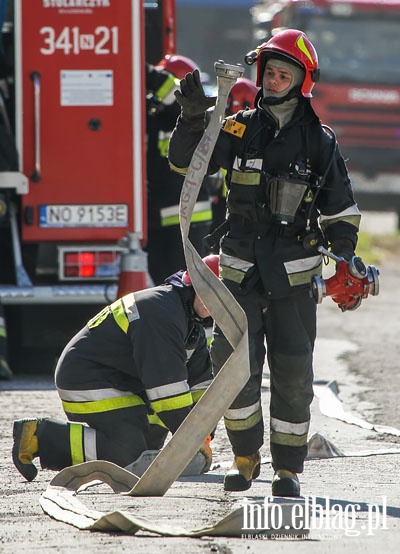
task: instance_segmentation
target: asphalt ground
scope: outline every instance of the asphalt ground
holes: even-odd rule
[[[51,518],[42,511],[38,500],[56,473],[42,469],[33,483],[25,483],[11,462],[12,423],[15,418],[42,416],[64,418],[50,375],[18,375],[10,383],[0,382],[0,552],[21,554],[27,552],[78,554],[88,551],[110,554],[131,551],[138,553],[194,553],[257,554],[269,551],[276,553],[398,553],[400,541],[400,438],[394,433],[400,426],[398,403],[400,376],[398,370],[400,321],[399,267],[397,255],[388,258],[380,267],[381,290],[379,296],[366,299],[357,311],[344,313],[328,298],[319,306],[318,335],[315,353],[315,382],[317,394],[313,402],[310,436],[322,437],[340,451],[340,455],[306,460],[304,473],[300,477],[301,491],[310,510],[309,533],[303,537],[285,536],[269,521],[269,529],[264,529],[265,521],[254,521],[253,530],[243,529],[243,537],[165,537],[142,531],[134,536],[122,533],[103,533],[84,531]],[[162,498],[140,498],[117,495],[105,486],[95,487],[79,496],[87,506],[103,512],[119,509],[167,526],[178,525],[187,529],[196,529],[211,525],[231,512],[241,503],[252,501],[268,503],[271,489],[272,470],[269,463],[268,433],[266,432],[261,474],[248,492],[234,493],[223,492],[223,476],[231,461],[230,448],[221,422],[213,442],[214,468],[206,475],[178,480]],[[267,430],[269,394],[267,370],[262,395]],[[334,406],[318,398],[322,392],[338,391],[337,395],[329,394]],[[337,418],[352,415],[352,424]],[[387,434],[384,426],[394,427]],[[274,539],[266,538],[273,531]]]

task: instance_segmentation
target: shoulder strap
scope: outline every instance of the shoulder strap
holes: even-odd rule
[[[255,154],[254,153],[262,151],[262,126],[258,124],[258,114],[256,110],[247,110],[236,113],[236,120],[243,124],[247,127],[239,146],[238,156],[242,158],[248,158]]]

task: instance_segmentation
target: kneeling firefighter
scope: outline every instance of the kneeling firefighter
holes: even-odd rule
[[[312,90],[319,74],[317,53],[305,34],[294,28],[279,33],[245,57],[248,63],[257,63],[257,95],[254,109],[240,111],[224,120],[209,164],[208,173],[213,174],[221,168],[226,169],[227,195],[227,231],[220,241],[220,263],[221,279],[245,311],[248,319],[251,378],[225,414],[225,425],[235,459],[223,482],[226,491],[247,490],[260,472],[260,450],[264,441],[264,427],[261,403],[261,381],[267,346],[267,358],[270,371],[270,446],[273,467],[272,492],[273,496],[300,496],[299,475],[302,471],[306,456],[311,404],[313,397],[313,352],[316,335],[316,303],[309,291],[312,275],[321,275],[323,257],[317,247],[324,245],[337,255],[350,259],[356,247],[360,218],[346,166],[333,131],[322,125],[311,104]],[[194,71],[180,82],[180,91],[174,92],[182,109],[169,144],[169,160],[172,169],[185,174],[195,149],[202,136],[206,122],[205,113],[211,100],[204,95],[198,74]],[[214,372],[218,372],[231,352],[231,347],[219,329],[215,327],[211,350]]]
[[[55,382],[68,422],[62,422],[47,418],[18,420],[14,422],[13,462],[28,482],[36,478],[37,468],[32,461],[39,455],[41,467],[55,470],[92,460],[106,460],[126,468],[146,450],[156,450],[162,447],[169,431],[174,433],[210,384],[213,377],[211,360],[207,345],[204,327],[211,324],[209,312],[196,294],[187,271],[179,271],[166,279],[166,284],[126,295],[103,309],[76,334],[63,350],[55,371]],[[200,451],[204,457],[203,473],[209,469],[212,457],[208,437]],[[202,260],[218,277],[219,271],[219,256],[211,255]]]

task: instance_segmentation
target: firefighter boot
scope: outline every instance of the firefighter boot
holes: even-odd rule
[[[259,452],[248,456],[235,456],[234,461],[230,469],[224,479],[224,490],[229,491],[243,491],[249,489],[252,483],[252,480],[258,477],[260,473],[260,468],[261,458]]]
[[[13,438],[14,442],[12,452],[13,461],[16,467],[26,480],[31,481],[37,476],[37,467],[32,463],[34,458],[38,455],[38,438],[36,434],[38,422],[38,419],[22,419],[20,420],[14,421],[13,432]]]
[[[272,495],[279,497],[300,497],[300,486],[297,474],[289,471],[281,469],[283,470],[277,470],[274,475],[272,481]]]

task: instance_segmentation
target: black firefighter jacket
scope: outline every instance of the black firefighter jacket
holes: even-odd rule
[[[169,278],[175,285],[168,284],[128,294],[103,309],[67,344],[56,367],[56,384],[59,389],[72,390],[85,390],[113,388],[138,394],[171,432],[175,432],[192,407],[205,391],[212,378],[212,368],[204,328],[200,323],[194,320],[192,308],[194,296],[193,286],[186,287],[181,283],[180,272]]]
[[[301,287],[309,287],[312,275],[322,273],[322,257],[316,249],[320,243],[328,245],[338,239],[348,239],[356,246],[360,214],[354,200],[352,188],[346,167],[333,133],[322,126],[308,100],[300,99],[291,121],[277,133],[274,119],[261,107],[241,112],[224,120],[207,172],[212,175],[221,167],[227,170],[227,185],[228,231],[221,241],[221,276],[242,284],[260,277],[269,298],[285,297]],[[169,163],[175,171],[186,173],[193,153],[202,135],[202,131],[195,131],[179,117],[169,144]],[[276,184],[281,180],[308,185],[301,188],[303,196],[293,221],[283,224],[273,211],[277,194]]]

